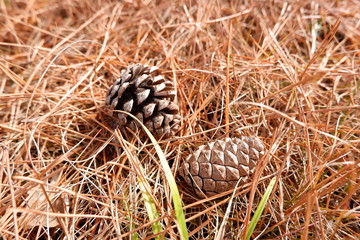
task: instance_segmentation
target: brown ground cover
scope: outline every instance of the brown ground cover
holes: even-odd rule
[[[126,137],[110,128],[104,110],[105,93],[119,75],[122,68],[135,63],[158,66],[164,75],[175,82],[182,117],[179,131],[171,138],[158,141],[177,182],[184,210],[189,239],[243,239],[254,211],[271,178],[276,177],[275,186],[251,238],[269,239],[360,239],[360,2],[355,0],[343,1],[322,0],[316,1],[226,1],[216,0],[180,1],[40,0],[0,0],[0,239],[153,239],[180,239],[169,186],[153,144],[144,136],[129,132]],[[194,196],[178,175],[178,169],[184,158],[198,146],[213,140],[244,136],[259,136],[267,150],[249,184],[241,185],[234,194],[230,191],[210,198],[200,199]],[[150,201],[154,207],[151,212],[145,203]]]

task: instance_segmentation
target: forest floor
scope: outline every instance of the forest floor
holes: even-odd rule
[[[159,146],[170,167],[180,193],[189,239],[245,239],[251,218],[270,180],[275,177],[275,185],[250,239],[360,239],[360,1],[253,1],[197,0],[160,1],[142,0],[135,1],[87,0],[0,0],[0,239],[154,239],[180,239],[181,224],[174,210],[172,190],[155,147]],[[121,133],[110,128],[103,114],[106,91],[120,75],[120,70],[136,62],[159,67],[163,75],[175,82],[181,117],[180,127],[173,137],[159,140],[155,145],[146,137],[129,133],[125,139]],[[258,136],[264,144],[266,151],[249,183],[210,198],[198,199],[179,177],[179,166],[196,147],[213,140],[243,136]]]

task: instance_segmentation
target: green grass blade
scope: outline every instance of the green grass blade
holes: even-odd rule
[[[188,234],[186,226],[185,217],[182,206],[182,204],[180,196],[174,176],[172,174],[170,166],[169,166],[165,156],[156,140],[146,127],[144,128],[146,132],[150,138],[155,148],[160,160],[160,162],[162,166],[165,173],[165,176],[169,184],[170,189],[172,194],[172,198],[175,211],[176,221],[177,219],[177,225],[182,239],[188,240]]]
[[[183,210],[182,203],[175,179],[171,171],[171,169],[162,150],[154,137],[151,133],[144,125],[141,121],[139,121],[136,117],[129,113],[121,111],[119,111],[127,114],[136,120],[143,128],[149,137],[154,146],[157,153],[159,157],[161,165],[164,171],[167,182],[168,181],[172,196],[173,206],[174,204],[175,216],[176,220],[178,229],[181,235],[181,239],[188,240],[188,234],[185,219],[185,215]]]
[[[140,163],[133,163],[137,165],[137,169],[136,174],[138,175],[137,180],[141,193],[141,194],[150,222],[154,222],[151,225],[154,236],[155,235],[163,231],[160,221],[156,221],[159,217],[155,202],[151,195],[146,189],[150,190],[151,188],[148,182],[144,179],[145,173],[144,169],[143,168]],[[154,239],[158,240],[163,239],[163,235],[159,235]],[[123,140],[119,139],[117,139],[121,142]],[[136,160],[132,159],[134,160],[130,160],[131,162]],[[127,151],[126,149],[125,147],[125,151]]]
[[[261,215],[270,196],[272,190],[275,184],[276,180],[275,176],[270,182],[254,214],[248,228],[246,235],[246,240],[249,240],[259,220]]]
[[[132,212],[129,207],[129,204],[124,199],[123,203],[125,207],[126,206],[127,213],[128,212],[132,213],[126,216],[126,220],[130,221],[129,222],[128,229],[128,231],[131,231],[136,228],[135,224],[133,222]],[[131,239],[134,240],[139,240],[138,233],[137,234],[136,232],[131,234]]]
[[[147,211],[150,221],[152,221],[159,218],[158,212],[157,211],[156,206],[153,200],[149,194],[147,192],[144,185],[140,179],[139,177],[138,180],[138,181],[141,192],[142,193],[142,197],[144,201],[145,207]],[[162,231],[162,227],[160,223],[160,221],[156,221],[151,225],[152,227],[153,234],[156,234],[161,232]],[[159,235],[154,238],[158,240],[163,239],[164,238],[160,235]]]

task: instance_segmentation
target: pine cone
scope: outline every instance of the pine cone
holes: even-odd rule
[[[175,100],[176,96],[176,90],[171,81],[158,74],[158,68],[139,64],[134,64],[121,71],[121,76],[109,89],[106,96],[106,104],[110,109],[114,118],[119,126],[128,126],[133,130],[139,127],[136,121],[127,114],[115,111],[118,110],[128,112],[136,116],[155,136],[172,135],[177,130],[180,119],[179,110]]]
[[[227,138],[224,140],[219,140],[202,145],[195,152],[188,156],[185,162],[180,166],[179,173],[184,179],[187,184],[192,188],[198,197],[211,196],[234,188],[239,180],[241,185],[248,182],[250,175],[254,172],[257,162],[264,153],[264,148],[260,140],[255,137],[242,137],[241,139],[237,138]]]

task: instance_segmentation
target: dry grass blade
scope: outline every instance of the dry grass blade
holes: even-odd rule
[[[272,178],[276,177],[276,190],[270,196],[263,213],[253,230],[251,238],[282,239],[324,239],[329,240],[360,239],[360,58],[359,1],[229,1],[225,0],[171,1],[114,1],[110,0],[34,1],[7,0],[0,3],[0,238],[9,239],[180,239],[245,239],[252,216],[259,207],[260,200]],[[122,69],[133,64],[139,64],[158,67],[162,75],[176,86],[180,118],[179,129],[174,129],[174,137],[157,141],[140,133],[136,127],[122,137],[117,130],[114,134],[115,123],[104,107],[106,92],[121,74]],[[200,146],[227,138],[240,138],[244,136],[257,136],[266,148],[264,157],[259,159],[254,174],[235,189],[217,191],[215,196],[199,200],[181,176],[181,165]],[[159,80],[157,89],[164,87]],[[134,102],[140,96],[135,92]]]

